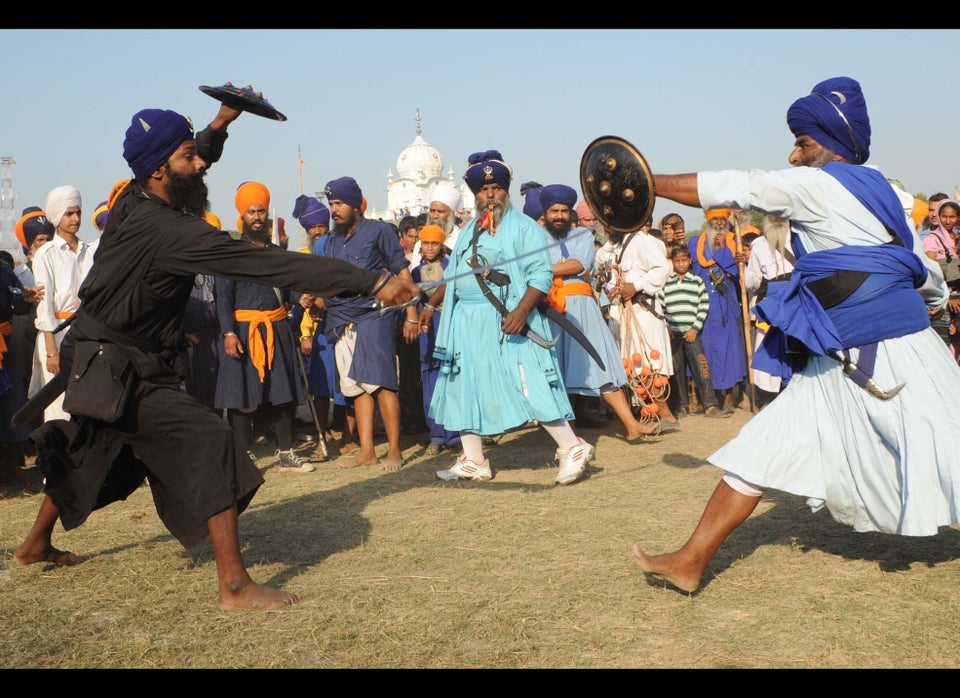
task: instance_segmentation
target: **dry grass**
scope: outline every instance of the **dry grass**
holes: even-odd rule
[[[946,527],[937,537],[917,539],[854,532],[833,522],[825,512],[813,516],[800,498],[774,493],[732,537],[708,569],[705,586],[692,597],[645,578],[634,564],[628,545],[638,539],[652,553],[677,547],[694,527],[720,473],[702,459],[746,422],[748,414],[739,410],[731,420],[713,420],[694,416],[656,442],[630,445],[599,429],[582,432],[597,447],[598,457],[583,481],[565,488],[553,487],[552,443],[540,429],[528,429],[506,437],[488,451],[497,476],[489,483],[441,483],[433,475],[454,456],[425,457],[412,439],[405,440],[408,463],[399,474],[383,475],[375,468],[341,469],[332,461],[310,474],[281,474],[269,466],[265,484],[240,522],[244,554],[254,578],[299,593],[302,603],[274,613],[221,613],[216,604],[215,564],[208,544],[185,552],[159,523],[148,487],[92,516],[83,527],[66,533],[58,525],[55,544],[81,554],[81,563],[70,568],[20,567],[11,556],[35,516],[42,496],[7,493],[0,500],[0,591],[4,592],[0,639],[5,668],[738,668],[960,668],[960,613],[953,597],[960,567],[960,531]]]

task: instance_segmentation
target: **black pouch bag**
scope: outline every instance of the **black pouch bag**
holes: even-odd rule
[[[121,417],[136,380],[136,372],[133,362],[123,347],[114,344],[92,340],[78,340],[75,346],[74,356],[64,395],[63,409],[71,414],[95,419],[106,422],[115,422]]]

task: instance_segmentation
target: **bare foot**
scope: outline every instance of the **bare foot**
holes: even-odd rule
[[[372,458],[362,456],[358,454],[357,456],[341,464],[340,467],[345,468],[351,468],[374,465],[378,463],[376,456]]]
[[[274,610],[297,603],[301,600],[297,595],[251,582],[242,587],[227,594],[221,592],[218,603],[221,610]]]
[[[629,425],[626,431],[626,441],[632,442],[647,436],[656,436],[660,434],[662,426],[658,423],[636,421],[633,425]]]
[[[29,548],[24,544],[14,552],[14,557],[20,564],[25,565],[33,564],[39,562],[47,562],[59,566],[71,565],[77,562],[79,558],[76,554],[68,551],[62,551],[49,545],[42,548]]]
[[[353,453],[359,450],[358,444],[354,443],[348,443],[344,444],[341,444],[339,448],[339,455],[345,455]]]
[[[393,457],[389,456],[384,459],[380,467],[380,470],[385,473],[395,473],[400,471],[403,465],[403,461],[401,456],[395,456]]]
[[[637,543],[633,543],[631,547],[637,563],[645,572],[662,578],[680,590],[689,593],[696,591],[700,584],[701,574],[696,572],[692,573],[684,569],[678,562],[676,553],[653,556],[649,556],[642,552]]]

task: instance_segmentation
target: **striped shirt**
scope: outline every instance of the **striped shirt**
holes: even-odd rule
[[[694,329],[699,333],[703,326],[709,307],[709,297],[703,280],[695,274],[687,272],[682,279],[674,272],[668,277],[665,286],[657,293],[670,331],[685,332],[689,329]]]

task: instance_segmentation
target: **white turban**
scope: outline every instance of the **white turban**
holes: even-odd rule
[[[44,211],[49,221],[57,228],[67,209],[74,206],[82,208],[81,197],[79,190],[75,187],[71,185],[64,185],[51,190],[48,194],[45,202]]]
[[[447,183],[441,182],[434,187],[430,194],[429,203],[438,202],[445,204],[453,211],[457,211],[460,207],[461,199],[461,195],[458,189]]]

